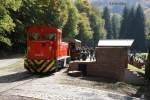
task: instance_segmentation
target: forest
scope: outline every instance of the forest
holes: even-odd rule
[[[135,41],[133,45],[132,50],[144,52],[147,50],[147,42],[150,38],[150,20],[146,19],[143,9],[140,5],[131,7],[125,6],[124,10],[122,15],[116,13],[112,13],[108,6],[104,8],[105,9],[100,10],[91,5],[90,0],[1,0],[0,7],[0,52],[1,56],[3,56],[14,53],[19,52],[25,53],[26,49],[26,29],[31,26],[38,25],[47,25],[52,27],[56,27],[62,30],[62,37],[63,41],[67,41],[70,38],[75,38],[81,40],[84,45],[95,47],[100,39],[134,39]]]

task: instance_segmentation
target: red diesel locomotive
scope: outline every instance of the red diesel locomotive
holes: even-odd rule
[[[53,27],[45,26],[32,26],[27,29],[27,56],[25,60],[24,61],[24,66],[29,72],[38,73],[47,73],[55,70],[66,65],[67,59],[70,58],[68,54],[69,52],[69,48],[68,43],[64,42],[61,41],[61,38],[62,34],[61,30]]]

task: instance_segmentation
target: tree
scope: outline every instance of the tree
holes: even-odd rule
[[[90,25],[89,18],[85,15],[87,14],[82,13],[81,15],[80,13],[80,20],[78,26],[79,34],[77,36],[78,39],[82,41],[83,44],[87,44],[85,43],[88,42],[92,37],[93,32],[92,31]]]
[[[105,23],[104,25],[104,19],[102,19],[102,16],[101,16],[99,11],[98,11],[93,7],[91,5],[89,1],[90,0],[76,0],[75,3],[77,8],[80,15],[81,16],[85,16],[82,18],[80,18],[79,29],[79,35],[77,36],[78,38],[83,40],[85,42],[83,43],[87,42],[86,44],[88,44],[90,46],[96,46],[98,43],[99,39],[104,39],[106,36],[106,31],[104,27]],[[80,25],[81,26],[88,26],[85,28],[81,29]],[[87,39],[83,38],[82,39],[82,35],[84,36],[84,34]],[[85,31],[83,32],[87,31],[88,32],[83,34],[81,32]],[[82,20],[85,19],[84,21]]]
[[[93,32],[93,37],[92,42],[93,40],[93,45],[94,47],[99,43],[97,42],[101,39],[104,39],[106,36],[105,37],[106,33],[104,26],[104,21],[100,15],[96,10],[96,9],[93,8],[92,10],[92,14],[91,12],[89,16],[90,20],[90,25],[92,29],[92,30],[94,33]]]
[[[16,11],[20,8],[21,4],[22,1],[20,0],[1,0],[0,7],[0,33],[2,33],[9,32],[13,30],[15,26],[15,22],[14,24],[13,20],[10,15],[10,10]]]
[[[112,35],[114,39],[118,39],[119,37],[120,23],[120,16],[116,14],[115,13],[112,17]]]
[[[48,12],[47,10],[46,14],[49,25],[54,27],[61,28],[62,29],[66,23],[68,18],[68,13],[67,4],[67,0],[50,0],[48,8]]]
[[[138,4],[137,10],[135,16],[135,20],[136,24],[134,26],[136,30],[135,31],[136,35],[135,40],[135,47],[136,49],[141,51],[145,51],[146,47],[145,49],[145,31],[146,33],[145,28],[145,17],[142,7],[139,5]]]
[[[18,16],[19,14],[20,18],[16,18],[14,19],[19,19],[25,26],[38,25],[48,25],[54,27],[60,28],[62,29],[66,23],[68,18],[68,10],[67,6],[68,8],[67,2],[68,4],[68,0],[38,0],[24,0],[23,3],[23,5],[17,14]]]
[[[145,18],[142,7],[139,4],[135,11],[134,7],[133,7],[129,10],[126,6],[124,10],[122,22],[120,34],[120,38],[125,39],[133,39],[135,40],[132,47],[133,50],[142,51],[146,50],[145,49],[145,31],[146,33],[145,28]]]
[[[128,23],[127,30],[128,30],[127,33],[127,38],[130,39],[135,39],[136,35],[136,31],[135,33],[136,29],[135,27],[134,27],[136,23],[135,16],[136,16],[135,13],[136,13],[134,7],[132,7],[129,12],[127,23]]]
[[[15,51],[21,50],[19,51],[25,52],[24,51],[26,47],[26,28],[33,25],[36,25],[37,23],[38,14],[41,15],[37,12],[41,10],[40,9],[38,6],[40,5],[37,4],[37,0],[23,0],[22,2],[22,6],[15,12],[11,10],[10,13],[13,20],[16,25],[15,29],[14,30],[10,36],[10,38],[12,42],[13,46],[12,44],[13,53]],[[21,46],[21,49],[20,48]]]
[[[67,22],[64,27],[63,30],[63,35],[62,33],[64,39],[65,37],[67,39],[71,37],[75,37],[78,33],[78,28],[77,30],[79,19],[79,14],[77,8],[72,4],[69,5],[71,6],[67,9],[69,10],[68,13],[68,18]]]
[[[8,40],[10,43],[10,40],[6,37],[11,33],[9,32],[13,31],[16,25],[15,24],[13,21],[12,17],[11,17],[10,13],[11,9],[13,11],[17,11],[21,6],[22,0],[1,0],[0,7],[0,35],[1,39],[0,41],[4,43],[5,43],[7,42],[2,40]]]
[[[107,32],[107,37],[108,39],[112,39],[113,38],[112,33],[111,20],[110,12],[108,8],[109,7],[105,7],[103,13],[103,18],[105,21],[105,28]]]
[[[146,39],[150,40],[150,19],[147,19],[146,22]]]
[[[145,78],[149,80],[150,80],[150,47],[149,50],[149,54],[148,52],[147,62],[145,68]]]
[[[75,3],[76,6],[78,10],[79,14],[79,18],[78,31],[79,33],[76,37],[81,40],[83,44],[88,45],[86,44],[91,44],[91,41],[90,41],[93,37],[93,32],[90,25],[91,24],[90,21],[90,16],[89,18],[91,11],[92,7],[89,2],[88,0],[76,0]]]
[[[91,6],[89,0],[76,0],[75,3],[77,8],[80,13],[84,13],[83,12],[87,14],[91,13],[89,11],[91,10]]]
[[[10,52],[12,44],[12,42],[10,38],[10,36],[12,33],[12,31],[14,31],[15,26],[16,28],[16,24],[15,24],[13,19],[10,13],[12,11],[16,12],[22,5],[22,0],[1,0],[0,7],[0,51],[1,55],[6,55],[7,50],[9,52]]]
[[[128,37],[128,19],[129,13],[129,9],[125,6],[122,17],[121,26],[120,33],[119,34],[119,38],[122,39],[127,39]]]

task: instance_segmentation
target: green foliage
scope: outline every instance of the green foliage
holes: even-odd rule
[[[22,22],[25,27],[33,25],[48,25],[53,27],[62,28],[63,28],[66,23],[66,22],[68,18],[68,17],[67,0],[63,1],[65,0],[24,0],[23,3],[23,5],[17,14],[20,17],[14,18],[17,19]]]
[[[80,21],[78,26],[79,34],[77,36],[85,45],[86,43],[86,42],[90,40],[92,37],[93,32],[92,31],[90,25],[89,18],[85,15],[87,14],[83,13],[81,14],[80,15]]]
[[[101,14],[100,16],[100,12],[95,9],[95,8],[91,6],[88,0],[76,0],[75,3],[78,10],[80,14],[80,19],[78,27],[79,33],[77,37],[85,43],[87,44],[91,44],[88,46],[96,46],[99,40],[100,39],[104,39],[106,36],[106,32],[104,26],[104,19],[103,21]]]
[[[80,16],[79,20],[78,29],[79,35],[78,33],[77,38],[83,42],[83,44],[88,44],[90,40],[90,44],[92,41],[91,41],[93,37],[93,30],[91,26],[92,22],[91,24],[91,17],[90,19],[91,15],[90,17],[92,11],[92,7],[89,2],[88,0],[76,0],[75,3],[76,6],[79,12],[79,16]]]
[[[123,18],[121,22],[121,27],[120,31],[119,38],[124,39],[126,39],[128,35],[128,22],[127,24],[128,21],[129,9],[126,7],[125,6],[122,17]]]
[[[67,5],[67,1],[65,0],[50,0],[48,9],[47,14],[47,18],[50,26],[51,26],[59,28],[63,28],[67,21],[68,16],[67,12],[68,14]]]
[[[110,12],[108,8],[109,7],[105,7],[103,13],[103,18],[105,21],[105,28],[107,32],[107,37],[108,39],[112,39],[113,38],[112,33],[111,19]]]
[[[94,33],[93,34],[93,42],[94,48],[98,43],[99,39],[104,39],[106,36],[106,32],[104,28],[104,21],[101,16],[97,13],[96,9],[92,9],[92,14],[91,12],[89,16],[90,20],[90,25]]]
[[[121,18],[118,14],[114,14],[112,17],[112,33],[113,39],[118,39],[119,37],[120,24],[120,20]]]
[[[68,9],[68,18],[67,22],[64,27],[63,30],[63,35],[62,33],[63,37],[63,38],[67,38],[74,37],[78,34],[78,30],[77,27],[78,29],[79,15],[78,10],[76,8],[73,4],[70,4],[70,7]]]
[[[120,34],[120,38],[125,39],[134,39],[136,37],[135,34],[136,36],[135,32],[136,30],[134,26],[135,26],[136,22],[135,17],[136,17],[135,12],[136,14],[136,11],[133,6],[131,9],[130,9],[126,7],[125,7],[123,16],[121,17],[123,17],[121,29]]]
[[[135,56],[142,59],[146,61],[148,56],[148,53],[136,53],[136,55]]]
[[[9,32],[13,30],[15,26],[15,22],[14,24],[13,21],[11,17],[10,16],[6,14],[5,16],[4,14],[2,18],[1,16],[0,25],[0,32],[3,33],[6,31]]]
[[[134,27],[136,23],[135,17],[136,17],[135,13],[136,15],[136,12],[134,8],[133,6],[130,10],[128,17],[127,24],[128,22],[127,31],[128,29],[127,34],[128,35],[127,38],[129,39],[133,39],[137,36],[135,36],[136,34],[135,30],[136,32],[136,28]]]
[[[136,11],[133,6],[131,9],[129,9],[126,7],[125,7],[123,15],[122,23],[121,27],[120,36],[121,39],[133,39],[135,40],[133,45],[132,48],[133,50],[144,51],[145,51],[145,32],[146,34],[145,27],[146,29],[145,22],[145,18],[142,7],[139,5],[136,9]]]
[[[150,40],[150,19],[147,19],[146,22],[146,39]]]
[[[11,43],[10,40],[6,36],[10,35],[8,34],[6,33],[10,33],[12,30],[13,32],[16,25],[13,20],[11,16],[10,11],[14,11],[14,12],[18,10],[22,4],[22,0],[1,0],[0,7],[0,32],[1,36],[0,37],[1,37],[0,42],[8,44],[10,47]]]
[[[5,37],[2,35],[0,35],[0,42],[7,44],[8,46],[12,46],[12,44],[9,38]]]
[[[135,39],[135,47],[136,49],[141,51],[145,51],[145,31],[146,33],[145,28],[145,19],[144,12],[141,6],[139,5],[137,8],[137,10],[135,16],[135,20],[136,24],[134,26],[136,30],[135,31],[136,36]]]
[[[1,0],[1,5],[7,9],[11,9],[15,11],[19,9],[22,3],[22,0]]]
[[[16,11],[16,10],[20,8],[21,4],[22,1],[20,0],[1,0],[0,7],[0,33],[4,33],[5,31],[9,32],[13,30],[15,26],[15,22],[14,24],[13,20],[10,15],[10,10]]]
[[[75,3],[77,8],[80,13],[84,13],[83,12],[88,14],[91,8],[91,6],[89,2],[89,0],[76,0]]]
[[[140,69],[132,65],[128,64],[128,68],[130,71],[137,72],[143,74],[145,74],[145,71],[142,69]]]

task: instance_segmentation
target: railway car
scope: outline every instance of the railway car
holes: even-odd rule
[[[69,42],[69,46],[70,52],[71,60],[80,60],[81,44],[81,41],[76,39],[70,39]]]
[[[61,30],[53,27],[45,26],[32,26],[27,29],[27,53],[26,57],[24,61],[24,66],[29,72],[36,73],[48,73],[63,67],[64,65],[65,67],[67,60],[71,57],[67,54],[69,54],[69,44],[65,42],[62,42],[61,39],[62,34]]]

